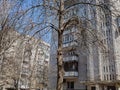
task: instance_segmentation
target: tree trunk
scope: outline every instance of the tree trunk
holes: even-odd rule
[[[63,90],[63,82],[64,72],[63,63],[63,59],[62,46],[63,41],[62,40],[63,36],[62,38],[64,29],[63,27],[64,19],[63,10],[64,12],[64,0],[60,0],[60,5],[58,13],[59,13],[59,24],[58,37],[58,45],[57,58],[57,85],[56,90]]]
[[[55,89],[59,90],[63,90],[63,78],[64,72],[63,65],[63,61],[62,48],[62,34],[60,32],[58,35],[58,45],[57,58],[57,88]]]

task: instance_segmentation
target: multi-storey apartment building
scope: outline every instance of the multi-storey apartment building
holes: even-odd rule
[[[6,40],[6,43],[9,42],[11,43],[8,49],[6,51],[5,49],[4,55],[2,54],[0,58],[1,63],[0,66],[0,82],[1,80],[3,85],[0,85],[4,89],[13,89],[15,88],[27,90],[25,89],[40,89],[47,88],[48,84],[48,72],[49,56],[50,58],[49,53],[50,48],[49,44],[48,44],[41,40],[31,37],[27,35],[21,35],[15,31],[10,31],[12,30],[8,31],[8,34],[6,34],[5,38],[8,38],[8,40]],[[7,41],[9,40],[10,38],[10,41]],[[13,40],[14,42],[11,41]]]
[[[119,62],[120,64],[119,55],[120,55],[119,50],[119,42],[120,44],[119,37],[119,24],[120,22],[119,17],[116,16],[120,14],[120,9],[118,5],[120,5],[120,1],[113,2],[115,1],[113,0],[86,0],[86,2],[98,5],[99,4],[106,6],[110,9],[108,10],[106,9],[105,11],[100,7],[93,6],[89,4],[85,4],[77,5],[71,8],[71,9],[65,16],[65,20],[68,19],[73,16],[76,16],[80,18],[82,24],[78,26],[71,26],[64,31],[63,36],[63,48],[64,52],[63,56],[64,68],[65,73],[64,76],[64,89],[67,90],[119,90],[120,84],[120,80],[119,75],[120,74],[119,67],[120,69]],[[51,59],[50,63],[55,69],[56,63],[55,61],[56,57],[55,46],[53,46],[51,49],[53,57],[51,55]],[[66,0],[65,3],[65,8],[71,5],[79,2],[83,2],[85,0]],[[52,44],[54,43],[54,45],[55,45],[58,39],[54,36],[58,35],[53,31]],[[55,84],[51,84],[50,86],[55,88],[55,86],[56,79],[52,80],[57,76],[54,74],[51,79],[51,82]],[[112,5],[111,4],[115,6],[114,9],[110,6],[108,5]],[[115,7],[116,9],[117,7],[117,13],[116,11]]]
[[[49,44],[48,44],[43,41],[38,40],[33,38],[34,39],[29,40],[30,38],[29,36],[26,43],[25,41],[25,47],[23,51],[24,55],[23,53],[23,60],[21,66],[21,71],[20,76],[21,80],[19,82],[20,88],[23,89],[27,88],[40,89],[47,88],[48,79],[47,75],[48,77],[48,70],[49,54]]]

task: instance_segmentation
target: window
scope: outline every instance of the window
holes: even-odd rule
[[[106,80],[106,75],[104,75],[104,80]]]
[[[72,17],[77,14],[77,9],[78,8],[74,7],[72,8],[65,14],[64,19],[68,19]]]
[[[109,80],[109,77],[107,73],[107,80]]]
[[[106,65],[106,72],[108,72],[108,67]]]
[[[120,16],[118,16],[117,19],[117,26],[120,27]]]
[[[71,82],[67,82],[67,88],[70,89],[74,89],[74,82],[73,81]]]
[[[83,4],[79,5],[79,13],[80,17],[85,17],[86,15],[86,5],[81,5]]]
[[[114,65],[112,65],[111,70],[113,73],[114,69]]]
[[[103,69],[105,73],[105,65],[103,68]]]
[[[117,25],[117,29],[115,33],[116,39],[120,34],[120,16],[118,16],[116,20]]]
[[[111,73],[110,75],[110,80],[112,80]]]
[[[115,79],[115,75],[113,73],[112,77],[113,81]]]
[[[78,71],[78,62],[74,61],[72,62],[65,62],[64,65],[64,70],[67,71]]]
[[[63,43],[68,43],[73,41],[74,39],[74,34],[68,34],[64,35],[63,39]]]
[[[96,87],[92,86],[94,87],[91,87],[91,90],[96,90]]]

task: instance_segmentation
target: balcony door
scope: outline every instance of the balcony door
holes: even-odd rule
[[[96,90],[96,88],[95,87],[91,87],[91,90]]]
[[[69,81],[68,83],[67,81],[67,90],[74,90],[74,82],[73,81]]]

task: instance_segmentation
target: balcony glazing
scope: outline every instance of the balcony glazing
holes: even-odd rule
[[[78,75],[78,62],[76,61],[73,61],[69,62],[64,62],[64,65],[65,75],[63,76],[68,77],[77,77]]]
[[[63,47],[75,46],[77,46],[77,42],[75,41],[67,43],[65,43],[63,45]]]
[[[64,77],[78,77],[78,71],[67,71],[66,73],[65,71]]]
[[[70,61],[78,61],[78,56],[74,55],[75,56],[68,56],[63,58],[64,63],[65,62]]]

